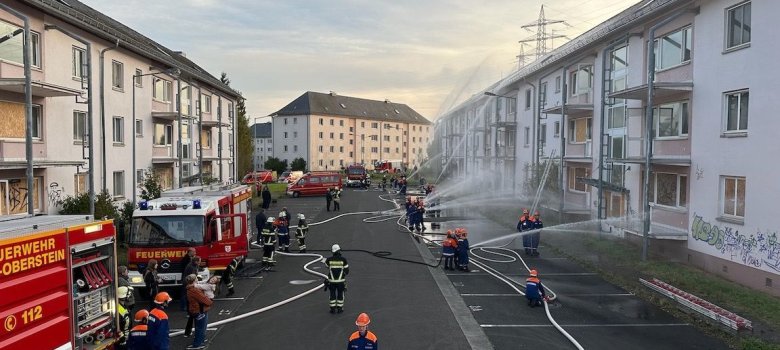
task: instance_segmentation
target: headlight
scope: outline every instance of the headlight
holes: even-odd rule
[[[141,283],[143,282],[143,278],[141,277],[131,277],[131,282],[134,283]]]

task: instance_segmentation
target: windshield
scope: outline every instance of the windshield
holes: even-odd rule
[[[152,216],[148,217],[137,217],[133,219],[133,224],[129,243],[133,244],[150,246],[181,245],[183,243],[191,245],[203,243],[204,229],[204,218],[201,216]]]
[[[348,174],[357,175],[361,175],[365,172],[364,168],[358,168],[350,167],[352,168],[348,168]]]

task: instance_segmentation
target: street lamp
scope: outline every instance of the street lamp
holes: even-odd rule
[[[137,177],[136,164],[136,89],[136,79],[145,76],[163,73],[176,77],[178,77],[181,73],[178,68],[170,68],[160,72],[152,72],[144,74],[132,75],[132,126],[132,162],[133,184],[133,189],[132,202],[135,206],[136,200]],[[154,86],[152,86],[153,90]]]

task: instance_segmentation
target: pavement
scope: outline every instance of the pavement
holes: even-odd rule
[[[270,310],[223,325],[209,328],[207,335],[209,349],[344,349],[349,335],[356,330],[354,322],[359,313],[366,312],[372,319],[369,329],[377,335],[382,349],[575,349],[572,343],[550,324],[543,307],[529,308],[524,297],[507,285],[472,264],[470,272],[448,271],[423,264],[437,265],[441,249],[414,238],[397,225],[395,219],[369,223],[362,221],[373,214],[344,215],[319,225],[312,225],[307,240],[308,251],[330,257],[330,245],[339,243],[350,266],[344,314],[329,314],[328,293],[321,291],[322,279],[304,271],[302,266],[316,258],[278,255],[274,272],[259,272],[260,251],[254,249],[236,281],[236,294],[226,299],[224,290],[217,297],[209,315],[210,324],[260,309],[316,288],[315,292]],[[542,238],[541,257],[523,258],[528,266],[538,269],[543,283],[557,295],[557,300],[550,304],[550,315],[586,349],[728,349],[725,344],[674,318],[662,310],[605,281],[595,274],[564,258],[545,251]],[[310,225],[348,213],[384,211],[394,206],[377,198],[382,192],[344,189],[341,212],[326,211],[324,197],[283,198],[271,207],[269,215],[275,215],[285,205],[294,217],[304,212]],[[425,236],[434,240],[442,239],[440,233],[454,227],[467,227],[471,245],[513,231],[478,217],[464,218],[457,220],[437,219],[442,226],[434,228],[428,224]],[[477,255],[503,262],[482,261],[523,286],[528,272],[522,262],[476,250]],[[168,311],[172,330],[183,329],[187,318],[175,299]],[[192,342],[192,338],[171,337],[171,349],[183,349]],[[390,252],[389,258],[407,260],[401,261],[378,257],[366,252]],[[317,263],[312,266],[317,271],[326,272],[325,264]],[[509,242],[507,248],[517,250],[518,240]],[[293,240],[291,251],[297,251],[297,244]]]

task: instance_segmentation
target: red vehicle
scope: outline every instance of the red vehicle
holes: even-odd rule
[[[342,180],[340,174],[337,172],[311,172],[306,174],[295,182],[288,185],[286,193],[290,196],[294,197],[305,196],[312,196],[325,195],[329,188],[342,187]]]
[[[359,164],[349,165],[346,169],[346,176],[347,174],[346,182],[346,186],[360,186],[367,177],[367,173],[365,167]]]
[[[181,273],[185,267],[180,264],[189,247],[194,247],[197,255],[203,258],[206,269],[199,271],[199,275],[206,279],[210,277],[210,271],[224,270],[234,257],[247,255],[251,237],[246,218],[251,215],[251,189],[245,185],[235,184],[222,186],[194,186],[163,192],[161,198],[138,203],[140,207],[133,212],[133,223],[128,244],[128,267],[130,271],[130,281],[132,286],[145,287],[142,274],[150,259],[156,259],[158,263],[158,274],[163,280],[160,286],[181,286]]]
[[[383,160],[375,162],[374,167],[375,172],[380,173],[393,173],[397,172],[397,168],[401,165],[401,160]]]
[[[267,183],[273,183],[276,179],[276,175],[275,171],[267,170],[259,171],[253,173],[249,173],[243,178],[241,182],[248,185],[254,184],[256,180],[260,183],[264,184]]]
[[[116,299],[116,262],[115,229],[112,221],[96,221],[82,215],[74,216],[45,215],[33,217],[0,219],[0,315],[5,325],[0,333],[0,349],[8,350],[37,349],[111,349],[118,337]]]

